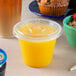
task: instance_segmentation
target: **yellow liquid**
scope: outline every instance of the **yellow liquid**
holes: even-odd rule
[[[28,40],[24,39],[26,40],[19,39],[19,41],[21,49],[23,59],[24,63],[28,65],[28,66],[35,67],[43,67],[48,65],[48,63],[49,65],[52,60],[54,49],[56,41],[56,39],[54,40],[50,40],[44,41],[46,40],[42,41],[36,41],[36,40],[34,41],[27,39]],[[33,23],[29,23],[29,24],[23,26],[19,28],[19,30],[25,33],[31,34],[35,36],[35,35],[39,34],[37,35],[42,34],[48,34],[55,31],[56,29],[57,28],[46,25],[45,24],[41,26],[40,24],[36,24],[34,25]],[[31,27],[31,31],[29,30]],[[44,35],[42,36],[46,36],[48,35]],[[44,31],[45,32],[42,31],[43,29]]]

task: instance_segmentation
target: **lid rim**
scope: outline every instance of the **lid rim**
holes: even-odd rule
[[[56,22],[52,20],[44,19],[31,19],[28,21],[33,20],[31,21],[36,20],[41,20],[45,21],[45,20],[51,23],[52,21],[52,23],[57,25],[58,29],[59,29],[57,34],[53,36],[41,37],[34,37],[24,36],[17,32],[16,28],[21,24],[25,23],[26,25],[26,22],[22,21],[18,23],[14,26],[13,33],[13,34],[16,38],[20,38],[20,37],[23,39],[27,39],[25,38],[30,39],[48,39],[48,38],[53,40],[54,39],[60,37],[62,33],[62,29],[59,23]],[[21,37],[21,36],[22,36],[23,37]]]

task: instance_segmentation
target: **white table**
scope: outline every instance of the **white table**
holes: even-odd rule
[[[31,68],[23,64],[20,51],[19,45],[17,39],[4,39],[0,38],[0,47],[4,49],[7,53],[8,54],[7,67],[6,72],[6,76],[76,76],[76,72],[70,72],[69,69],[72,65],[76,64],[76,49],[70,46],[66,40],[65,35],[63,30],[63,34],[57,41],[56,49],[55,50],[53,59],[52,64],[51,64],[48,66],[44,68]],[[22,16],[22,20],[27,20],[29,18],[43,18],[38,16],[37,16],[32,13],[28,10],[28,4],[33,0],[23,0],[23,9]],[[55,20],[61,24],[61,26],[63,26],[62,24],[62,20],[58,21],[60,20]]]

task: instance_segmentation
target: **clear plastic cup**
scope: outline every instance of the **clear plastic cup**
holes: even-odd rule
[[[14,36],[18,38],[21,50],[22,56],[24,63],[25,64],[31,67],[44,67],[51,63],[52,59],[55,46],[56,42],[56,40],[59,36],[60,37],[62,30],[61,26],[57,23],[54,21],[49,20],[45,19],[31,19],[29,20],[17,23],[14,27],[14,28],[13,32]],[[30,31],[28,34],[28,30]]]

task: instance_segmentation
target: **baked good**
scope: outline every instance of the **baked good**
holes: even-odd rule
[[[42,14],[50,16],[60,16],[64,15],[65,12],[68,7],[69,1],[70,0],[37,0],[39,7],[41,15]]]

